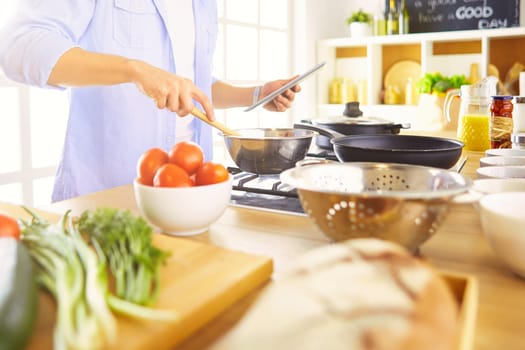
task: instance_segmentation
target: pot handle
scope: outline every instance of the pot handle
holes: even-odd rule
[[[294,123],[292,128],[300,129],[304,129],[318,132],[318,133],[331,139],[333,139],[346,136],[346,135],[330,129],[317,126],[314,125],[309,123]]]
[[[410,123],[396,123],[391,125],[391,129],[395,130],[396,129],[408,129],[412,126],[411,125]]]

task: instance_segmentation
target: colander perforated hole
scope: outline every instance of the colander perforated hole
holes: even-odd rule
[[[383,187],[385,188],[387,187],[387,183],[391,185],[392,185],[392,181],[393,175],[389,174],[391,175],[383,175]],[[392,187],[389,187],[388,190],[392,191]]]
[[[375,175],[368,180],[368,190],[375,191],[396,191],[410,189],[411,187],[407,182],[407,181],[403,176],[394,174],[385,174]]]

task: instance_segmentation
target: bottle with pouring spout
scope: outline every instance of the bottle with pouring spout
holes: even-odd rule
[[[477,151],[484,151],[490,148],[490,138],[489,129],[491,97],[497,94],[497,78],[489,76],[471,85],[464,85],[459,89],[453,90],[447,93],[444,104],[444,109],[447,122],[451,120],[450,110],[453,98],[460,96],[460,103],[458,119],[457,135],[458,139],[462,141],[466,150]]]

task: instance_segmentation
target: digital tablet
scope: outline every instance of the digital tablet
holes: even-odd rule
[[[288,89],[289,89],[296,85],[309,76],[324,66],[326,62],[323,62],[316,65],[312,68],[306,72],[302,74],[268,95],[258,101],[254,104],[244,110],[246,112],[250,111],[261,105],[263,105],[267,103]]]

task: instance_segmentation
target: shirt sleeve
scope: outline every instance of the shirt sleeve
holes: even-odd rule
[[[78,46],[79,39],[85,31],[93,15],[95,6],[95,0],[49,0],[45,1],[35,0],[19,0],[19,4],[16,12],[6,25],[0,32],[0,65],[8,78],[23,83],[41,87],[58,88],[47,84],[48,79],[57,61],[65,52],[74,47]]]

